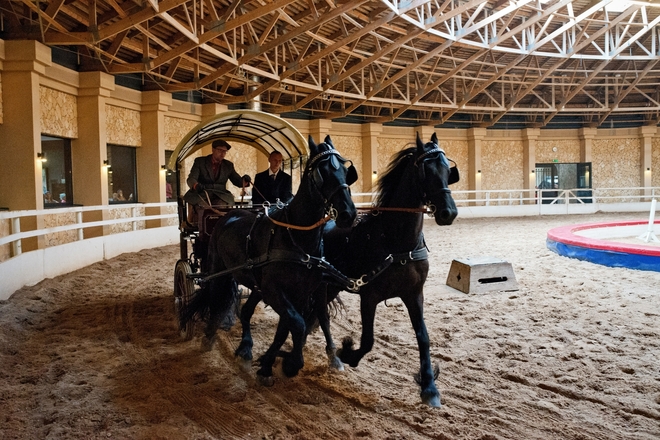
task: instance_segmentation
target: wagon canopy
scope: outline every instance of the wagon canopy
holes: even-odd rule
[[[192,129],[179,143],[171,156],[167,165],[168,169],[175,170],[184,159],[205,145],[217,139],[222,139],[228,141],[235,141],[250,145],[267,155],[276,149],[282,153],[284,161],[288,163],[294,162],[298,159],[303,160],[308,154],[308,148],[306,139],[293,125],[277,116],[259,111],[253,110],[232,110],[219,114],[208,120],[202,122]]]

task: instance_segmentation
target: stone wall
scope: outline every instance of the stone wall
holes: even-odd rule
[[[108,219],[124,219],[133,217],[132,207],[125,207],[117,206],[108,210]],[[133,231],[133,222],[128,222],[113,224],[109,226],[111,235],[112,234]],[[136,208],[136,216],[144,216],[145,211],[144,207],[139,206]],[[141,230],[145,229],[145,221],[137,221],[136,230]]]
[[[42,133],[71,139],[78,137],[77,112],[77,100],[76,96],[58,91],[48,87],[40,86],[39,90],[40,94],[40,121]]]
[[[637,187],[641,186],[640,161],[640,153],[641,143],[639,138],[612,138],[610,139],[594,139],[592,147],[592,184],[594,188],[614,188]],[[629,202],[638,201],[638,199],[625,197],[608,200],[612,202]],[[639,191],[629,190],[629,195],[638,195]],[[600,195],[610,195],[602,193]]]
[[[576,139],[560,139],[556,140],[538,140],[536,143],[535,153],[536,163],[551,163],[556,160],[563,163],[575,163],[580,162],[580,142]]]
[[[8,219],[0,219],[0,237],[6,237],[10,235],[11,229],[11,221]],[[11,257],[11,244],[0,245],[0,262],[7,260]]]
[[[651,185],[655,187],[660,186],[660,138],[654,138],[652,142],[652,153],[651,168],[652,172],[651,177],[652,182]]]
[[[448,140],[440,140],[440,147],[444,149],[448,159],[452,160],[455,162],[460,174],[460,181],[453,185],[449,188],[453,191],[469,190],[468,173],[469,168],[468,145],[467,140],[446,139]],[[458,200],[467,199],[467,194],[453,194],[454,198]]]
[[[74,224],[76,223],[76,212],[67,212],[69,213],[53,214],[47,214],[43,216],[43,227],[44,229]],[[43,242],[44,247],[50,247],[77,241],[77,230],[70,230],[68,231],[62,231],[44,235]]]
[[[138,147],[142,145],[140,125],[140,113],[139,111],[112,105],[106,105],[106,123],[107,143],[125,146]]]
[[[362,188],[362,183],[365,177],[362,171],[363,164],[362,155],[362,147],[361,138],[358,136],[336,135],[332,135],[332,142],[335,147],[344,158],[351,160],[358,171],[358,181],[351,186],[353,188]]]

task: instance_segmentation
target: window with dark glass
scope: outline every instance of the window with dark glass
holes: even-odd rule
[[[58,138],[47,136],[41,136],[41,147],[44,158],[42,165],[42,186],[45,208],[50,208],[73,205],[72,177],[71,156],[71,143],[69,139]]]
[[[178,185],[176,173],[174,171],[167,169],[166,172],[166,201],[171,202],[176,201],[178,193]],[[169,163],[169,161],[173,153],[174,152],[170,150],[165,150],[165,164]]]
[[[136,148],[113,145],[108,145],[107,151],[108,159],[108,179],[109,201],[111,204],[118,203],[134,203],[138,200],[137,185]]]
[[[592,180],[591,171],[591,162],[579,163],[555,163],[537,163],[535,168],[536,186],[541,192],[543,199],[543,203],[550,203],[560,194],[560,190],[577,190],[576,195],[584,203],[591,203],[591,197]]]

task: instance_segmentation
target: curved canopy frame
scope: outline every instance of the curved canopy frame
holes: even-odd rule
[[[268,156],[274,150],[281,152],[285,162],[293,163],[295,159],[304,160],[308,155],[308,146],[307,141],[304,137],[293,125],[277,116],[256,110],[232,110],[219,114],[208,120],[202,122],[192,129],[179,143],[171,156],[167,165],[168,169],[176,170],[183,160],[204,146],[218,139],[243,143],[252,146]]]

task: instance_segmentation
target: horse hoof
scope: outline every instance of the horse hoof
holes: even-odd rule
[[[207,352],[212,350],[215,342],[215,337],[209,338],[207,336],[203,336],[201,342],[201,347],[202,351]]]
[[[431,396],[427,396],[426,398],[422,397],[422,399],[423,403],[431,407],[437,408],[441,408],[442,407],[440,397],[441,396],[435,395]]]
[[[257,380],[260,385],[267,387],[272,387],[274,384],[274,380],[273,376],[265,376],[257,375]]]
[[[344,365],[339,358],[335,357],[334,359],[330,359],[329,362],[329,367],[330,369],[335,371],[342,372],[344,371]]]
[[[251,361],[253,359],[252,352],[251,348],[248,348],[239,346],[234,353],[236,357],[238,357],[247,362],[247,361]]]
[[[251,365],[252,367],[251,361],[247,360],[245,360],[239,357],[237,362],[240,369],[244,372],[249,372],[251,369]]]

